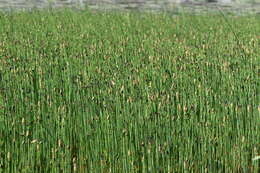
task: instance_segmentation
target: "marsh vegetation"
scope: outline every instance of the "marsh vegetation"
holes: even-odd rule
[[[192,15],[184,14],[174,17],[166,13],[159,14],[132,12],[103,12],[60,10],[5,13],[0,13],[0,172],[133,172],[155,173],[162,172],[255,172],[260,172],[259,160],[251,160],[260,154],[259,82],[260,42],[259,37],[260,29],[259,16],[248,16],[244,17],[213,15]]]

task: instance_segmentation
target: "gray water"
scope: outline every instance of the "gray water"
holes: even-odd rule
[[[0,0],[0,10],[20,9],[49,8],[70,7],[82,9],[86,8],[97,10],[138,10],[143,11],[147,10],[152,11],[170,11],[178,13],[183,11],[195,13],[210,12],[219,11],[221,10],[226,11],[233,12],[237,14],[251,13],[255,13],[260,14],[260,0]]]

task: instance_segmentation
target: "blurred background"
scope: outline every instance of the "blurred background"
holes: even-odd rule
[[[82,9],[86,8],[100,10],[111,10],[115,9],[132,10],[145,10],[171,11],[175,13],[179,13],[184,10],[194,13],[199,12],[217,11],[222,10],[230,11],[234,12],[238,14],[249,13],[255,13],[260,14],[260,0],[0,0],[0,10],[21,9],[46,8],[70,7]]]

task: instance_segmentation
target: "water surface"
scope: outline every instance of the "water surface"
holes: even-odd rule
[[[195,13],[200,12],[198,13],[204,12],[224,10],[225,11],[235,12],[237,14],[242,14],[255,13],[260,14],[260,0],[0,0],[0,10],[21,9],[44,8],[52,7],[53,8],[65,7],[84,8],[86,7],[90,9],[101,10],[138,10],[145,11],[143,10],[162,11],[171,11],[177,13],[184,10],[190,12]]]

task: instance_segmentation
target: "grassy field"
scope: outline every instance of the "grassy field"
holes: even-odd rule
[[[220,15],[201,15],[193,16],[186,14],[173,17],[169,13],[161,14],[130,12],[104,12],[64,10],[60,11],[44,11],[0,13],[0,172],[20,173],[70,173],[75,172],[126,173],[177,173],[181,172],[260,173],[260,160],[252,159],[260,155],[260,115],[259,111],[260,97],[259,75],[260,49],[260,16],[235,17],[231,15],[224,17]]]

